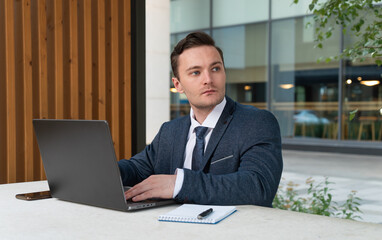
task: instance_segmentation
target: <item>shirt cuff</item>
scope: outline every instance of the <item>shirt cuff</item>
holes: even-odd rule
[[[181,189],[183,184],[184,178],[184,173],[183,169],[178,168],[175,173],[177,175],[175,185],[173,194],[173,198],[175,198],[177,196]]]

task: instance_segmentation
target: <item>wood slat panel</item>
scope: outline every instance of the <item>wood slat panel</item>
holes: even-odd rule
[[[40,107],[39,105],[40,113],[40,118],[45,119],[49,118],[48,113],[49,109],[48,102],[49,104],[48,87],[48,79],[47,74],[48,76],[47,61],[47,29],[46,22],[47,24],[46,11],[46,0],[38,0],[38,34],[37,32],[38,37],[39,59],[38,57],[39,65],[39,99]],[[43,180],[45,178],[43,165],[40,159],[40,176]]]
[[[45,15],[46,13],[46,45],[47,51],[46,49],[47,57],[46,55],[47,71],[46,70],[47,78],[47,90],[48,88],[47,96],[48,102],[47,100],[48,113],[47,118],[55,118],[55,113],[56,101],[55,94],[56,96],[55,80],[56,76],[55,72],[55,64],[56,66],[55,59],[55,31],[54,14],[55,10],[54,9],[54,5],[55,1],[50,0],[46,0]]]
[[[78,37],[77,39],[78,31],[78,25],[77,19],[78,9],[76,0],[70,0],[69,6],[70,24],[70,40],[71,38],[70,45],[70,110],[71,118],[78,119],[79,113],[79,99],[78,72]]]
[[[23,38],[24,34],[22,30],[23,26],[23,19],[15,16],[22,16],[22,1],[14,1],[14,32],[15,64],[15,86],[16,126],[16,182],[20,181],[24,181],[25,173],[25,163],[24,152],[19,150],[24,148],[24,132],[25,134],[23,118],[25,118],[24,113],[23,104],[24,106],[24,91],[23,93],[24,85],[23,81],[24,77],[24,70],[22,66],[23,62]]]
[[[93,82],[92,75],[92,41],[91,36],[92,38],[91,29],[91,4],[92,4],[91,0],[83,0],[83,11],[84,33],[84,40],[83,38],[84,46],[84,75],[85,87],[84,91],[85,113],[85,119],[93,119],[92,113],[93,107],[92,101],[93,103],[92,94],[92,80]]]
[[[105,46],[106,42],[105,29],[105,0],[98,0],[97,12],[98,16],[98,115],[99,119],[106,120],[106,62],[105,64],[106,56],[106,50]]]
[[[38,44],[39,54],[38,58],[39,64],[39,85],[40,107],[40,118],[44,119],[48,119],[48,95],[47,62],[47,32],[46,21],[47,23],[46,14],[46,0],[38,0]]]
[[[6,63],[5,38],[6,34],[5,27],[5,2],[0,0],[0,79],[5,79],[2,81],[0,81],[0,142],[3,144],[0,144],[0,183],[4,183],[7,182],[7,144],[6,115],[6,80],[5,82],[6,76]]]
[[[131,139],[131,97],[131,48],[128,46],[131,46],[131,30],[130,11],[131,13],[130,6],[130,0],[125,0],[123,5],[124,11],[123,22],[124,26],[123,30],[124,48],[124,74],[123,78],[124,84],[123,83],[124,89],[124,131],[125,139]],[[130,141],[125,141],[125,157],[131,156],[132,148]]]
[[[71,118],[71,113],[70,108],[71,104],[70,93],[70,85],[71,87],[70,80],[70,46],[71,42],[70,33],[70,8],[69,10],[70,1],[64,0],[62,3],[62,46],[63,58],[62,62],[63,68],[63,89],[64,87],[63,96],[63,103],[64,107],[63,114],[64,114],[63,118],[66,119]]]
[[[23,0],[22,7],[22,13],[23,25],[22,30],[24,34],[23,39],[23,52],[24,94],[24,135],[24,143],[25,149],[24,153],[25,163],[25,180],[30,181],[34,180],[34,161],[33,157],[34,153],[33,144],[34,140],[33,135],[33,128],[32,124],[33,114],[33,95],[32,72],[32,52],[31,21],[31,4],[30,0]]]
[[[55,116],[58,119],[62,119],[64,116],[64,97],[63,62],[63,18],[62,14],[63,12],[63,0],[54,0],[54,38],[55,60],[55,104],[56,102],[55,111],[56,109]]]
[[[78,11],[77,0],[70,0],[69,5],[69,9],[70,21],[69,25],[70,31],[70,100],[71,118],[75,119],[79,119],[79,84],[78,77],[79,79],[78,64],[78,19],[77,14],[78,16]]]
[[[118,50],[118,0],[112,0],[111,3],[111,74],[112,96],[111,106],[112,112],[112,122],[111,129],[114,143],[115,151],[118,157],[120,155],[119,148],[120,148],[119,143],[119,74],[118,67],[119,69]]]
[[[6,66],[6,114],[7,122],[6,120],[7,136],[7,182],[16,182],[16,102],[15,69],[15,50],[14,27],[14,6],[12,0],[5,0],[5,30],[6,36],[5,40],[6,58],[5,62]]]
[[[33,96],[33,118],[40,118],[40,106],[39,85],[39,74],[40,76],[39,69],[39,49],[38,18],[39,20],[38,13],[38,6],[39,8],[38,0],[31,0],[31,15],[32,49],[32,78],[33,90],[32,88]],[[34,149],[33,156],[33,177],[35,181],[41,179],[41,171],[40,152],[39,152],[36,140],[34,135],[33,148]]]
[[[0,81],[0,142],[5,143],[0,145],[0,183],[40,180],[45,179],[45,175],[33,129],[32,118],[106,119],[110,122],[117,158],[129,157],[131,152],[131,70],[130,1],[115,0],[2,0],[0,3],[0,78],[6,81]]]

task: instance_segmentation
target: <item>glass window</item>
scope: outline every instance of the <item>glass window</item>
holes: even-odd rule
[[[261,23],[259,24],[252,24],[226,28],[220,28],[213,31],[213,35],[217,45],[222,48],[224,55],[227,80],[227,95],[237,101],[242,103],[249,104],[262,108],[266,108],[266,94],[267,72],[267,47],[268,43],[267,38],[267,23]]]
[[[210,0],[172,0],[170,4],[170,33],[185,32],[195,30],[205,29],[210,27]]]
[[[344,93],[343,105],[342,134],[341,138],[345,140],[370,141],[382,141],[382,67],[378,67],[372,58],[367,58],[362,62],[358,61],[354,62],[350,61],[345,61],[345,64],[343,80],[343,89]],[[346,35],[344,38],[344,43],[345,47],[350,46],[359,39],[353,35]],[[353,120],[349,119],[349,113],[355,110],[358,110]],[[370,21],[367,17],[364,19],[367,25]],[[352,32],[346,31],[350,34]]]
[[[251,23],[264,21],[268,21],[269,4],[269,0],[259,0],[255,1],[251,0],[238,0],[234,1],[230,0],[213,0],[213,26],[215,27],[230,26],[234,25]]]
[[[382,141],[382,135],[382,75],[382,68],[374,64],[372,59],[369,59],[363,63],[347,61],[345,65],[344,78],[343,122],[342,127],[342,139],[348,140],[369,141]],[[353,120],[349,120],[349,113],[355,110],[358,110]]]
[[[298,137],[325,138],[336,139],[338,126],[337,122],[338,110],[338,62],[322,63],[317,63],[317,59],[321,56],[330,56],[340,51],[339,47],[340,37],[339,32],[334,33],[331,39],[325,43],[324,49],[320,49],[314,48],[313,35],[313,31],[304,27],[308,19],[306,17],[291,19],[274,21],[272,24],[272,55],[271,59],[272,63],[272,84],[271,109],[278,119],[280,124],[282,137]]]
[[[309,5],[311,1],[304,0],[300,0],[298,4],[293,4],[292,0],[285,1],[287,0],[272,0],[271,4],[272,4],[271,8],[272,12],[271,17],[273,19],[277,19],[293,17],[308,15],[309,14],[308,9],[309,9]],[[319,2],[322,2],[326,0],[324,0],[319,0]]]

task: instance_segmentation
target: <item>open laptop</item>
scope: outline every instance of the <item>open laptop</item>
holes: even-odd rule
[[[110,133],[109,127],[107,121],[97,120],[61,120],[35,119],[33,122],[35,132],[50,190],[52,196],[59,199],[79,203],[118,210],[124,211],[128,211],[170,204],[176,202],[173,200],[151,200],[139,202],[126,201],[124,194],[124,187],[121,180],[120,173],[116,158],[113,142]]]

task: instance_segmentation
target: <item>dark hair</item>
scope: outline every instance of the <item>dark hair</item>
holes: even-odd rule
[[[181,54],[186,50],[192,48],[202,46],[212,46],[216,48],[216,49],[219,53],[224,65],[223,53],[221,49],[215,45],[215,41],[207,34],[203,32],[195,32],[188,34],[185,38],[178,42],[178,43],[174,48],[173,52],[171,54],[171,65],[174,76],[179,79],[178,70],[178,59]]]

